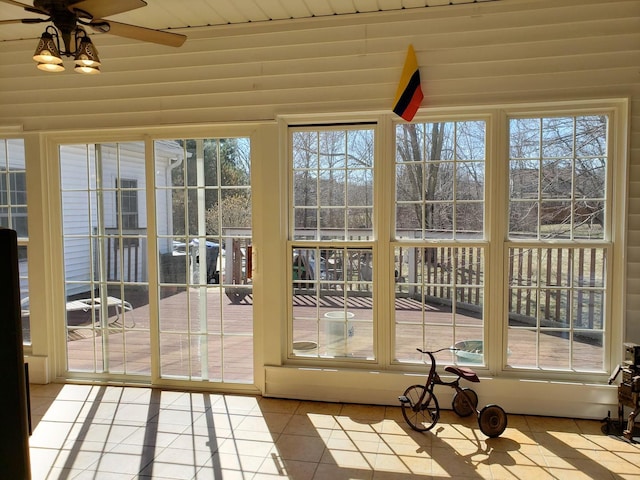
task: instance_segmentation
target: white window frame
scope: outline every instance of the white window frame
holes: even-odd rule
[[[605,194],[606,198],[604,236],[603,240],[587,241],[539,240],[533,241],[508,239],[508,212],[503,216],[504,226],[501,231],[504,239],[501,251],[503,286],[502,318],[503,347],[499,353],[500,364],[495,366],[505,376],[530,377],[534,378],[600,381],[606,380],[615,366],[621,362],[625,320],[626,265],[624,259],[626,244],[626,210],[628,155],[627,145],[628,131],[628,102],[625,98],[599,101],[582,101],[505,107],[500,113],[501,129],[500,140],[504,146],[503,150],[504,160],[499,167],[506,181],[499,187],[501,196],[507,206],[509,201],[508,186],[509,139],[508,124],[510,118],[533,118],[555,116],[577,116],[597,114],[608,114],[607,149],[607,164]],[[603,248],[607,251],[606,278],[604,308],[603,370],[599,372],[570,369],[545,369],[508,366],[506,350],[508,322],[508,260],[509,248],[532,246],[543,248],[588,247]]]
[[[375,207],[378,202],[380,181],[376,172],[379,165],[380,127],[379,119],[375,118],[360,122],[347,119],[324,123],[320,122],[310,124],[303,121],[287,124],[283,122],[281,125],[286,136],[286,164],[288,183],[288,189],[287,216],[288,220],[287,243],[287,261],[286,265],[287,273],[287,309],[288,313],[286,349],[286,356],[289,360],[298,361],[310,361],[302,356],[297,358],[294,351],[293,324],[293,302],[291,285],[293,284],[293,251],[300,249],[366,249],[371,250],[373,259],[373,277],[377,276],[376,272],[379,267],[377,241],[379,234],[381,209]],[[367,129],[373,131],[373,185],[371,238],[366,240],[333,239],[329,240],[315,239],[311,240],[301,239],[295,239],[294,187],[293,182],[294,169],[291,163],[293,157],[292,132],[305,130],[316,131],[327,131],[336,129],[351,130]],[[319,363],[324,363],[334,361],[350,363],[373,364],[380,362],[376,351],[378,343],[377,336],[377,313],[380,309],[379,292],[376,281],[372,278],[372,288],[373,304],[372,311],[373,319],[372,350],[374,355],[370,358],[359,357],[355,358],[328,356],[324,358],[319,354],[311,360]],[[349,232],[346,223],[343,232]]]
[[[0,175],[3,175],[6,189],[7,203],[4,205],[9,209],[7,213],[8,218],[9,228],[17,230],[12,218],[18,217],[28,221],[29,213],[28,177],[27,173],[26,142],[24,138],[11,136],[1,136],[2,146],[5,150],[4,157],[7,162],[5,166],[8,166],[9,154],[8,141],[21,141],[22,145],[24,165],[22,169],[16,172],[11,170],[0,172]],[[30,316],[29,289],[30,291],[28,272],[29,244],[29,231],[27,226],[27,235],[22,237],[18,231],[18,250],[24,249],[27,257],[19,262],[26,262],[27,268],[27,276],[20,275],[20,283],[23,287],[20,293],[23,314]],[[10,209],[14,206],[11,199],[18,192],[15,190],[11,190],[12,182],[12,178],[16,178],[17,175],[22,175],[22,179],[24,184],[24,190],[19,191],[25,198],[25,203],[17,205],[26,207],[26,212],[23,214],[13,215]],[[31,337],[29,341],[23,341],[24,345],[30,349],[33,337],[30,332]]]
[[[487,143],[485,233],[486,246],[485,255],[486,268],[484,318],[485,338],[494,340],[485,342],[485,366],[472,367],[491,375],[550,380],[574,380],[601,382],[607,379],[612,369],[621,361],[624,324],[626,280],[624,259],[626,231],[626,173],[628,166],[628,101],[624,99],[603,100],[519,105],[508,105],[490,109],[470,108],[461,110],[460,115],[451,115],[445,110],[415,117],[415,123],[462,120],[476,111],[487,114]],[[607,180],[606,191],[606,214],[607,222],[605,240],[594,245],[605,245],[608,250],[607,279],[605,306],[604,363],[602,371],[559,370],[527,368],[516,368],[508,366],[507,340],[508,290],[508,248],[520,244],[508,239],[508,179],[509,138],[508,121],[511,116],[535,116],[584,115],[605,114],[609,115]],[[420,362],[395,362],[398,368],[407,370],[407,365],[416,365]],[[549,246],[562,246],[558,241],[548,241]],[[394,241],[392,246],[403,245],[402,241]],[[431,242],[420,242],[424,245],[431,246]],[[407,242],[408,246],[417,242]],[[544,247],[545,243],[536,243]]]
[[[488,222],[491,191],[490,187],[492,163],[491,139],[494,134],[496,120],[486,110],[468,109],[463,112],[456,114],[434,112],[434,114],[417,116],[413,122],[417,124],[434,123],[484,122],[485,129],[484,182],[484,210],[483,229],[481,233],[468,239],[462,239],[458,232],[452,231],[450,236],[442,239],[429,238],[413,239],[398,236],[396,229],[397,225],[396,218],[397,207],[396,182],[396,173],[395,169],[397,145],[395,141],[398,122],[393,122],[393,129],[391,134],[393,139],[393,162],[394,168],[390,187],[393,192],[391,197],[393,216],[390,246],[390,262],[394,262],[394,253],[397,248],[434,248],[438,247],[456,249],[469,248],[482,250],[485,271],[489,268],[490,258],[490,226]],[[395,365],[400,367],[422,363],[423,358],[418,352],[415,356],[415,361],[397,358],[399,340],[396,336],[396,329],[394,304],[392,304],[389,318],[392,319],[391,331],[393,340],[390,361]],[[480,288],[484,291],[484,301],[481,307],[481,339],[488,345],[488,324],[490,312],[487,298],[488,288],[487,282],[489,277],[485,272],[483,284]],[[439,338],[428,339],[428,328],[423,327],[423,338],[415,338],[415,346],[423,349],[434,350],[451,346]],[[437,356],[438,361],[452,362],[450,352],[445,352]],[[483,364],[473,367],[479,370],[486,370],[488,356],[485,351]],[[457,317],[452,313],[451,325],[452,333],[458,328]],[[461,203],[453,196],[449,203],[453,205]],[[392,289],[391,299],[395,297],[395,285]],[[461,162],[456,158],[455,163]]]
[[[421,109],[414,122],[448,121],[486,118],[486,156],[485,237],[472,243],[485,247],[486,276],[485,280],[484,321],[485,338],[492,339],[485,346],[485,364],[473,368],[486,375],[521,379],[552,380],[606,383],[611,370],[621,361],[625,319],[626,264],[624,258],[626,243],[626,201],[627,193],[626,174],[628,167],[629,99],[612,99],[501,105],[482,107],[437,108]],[[607,275],[604,352],[603,371],[564,371],[512,368],[507,365],[507,301],[508,247],[513,244],[508,240],[508,173],[509,143],[508,120],[511,116],[583,115],[603,112],[609,116],[607,191],[607,215],[609,226],[606,239],[610,252]],[[395,125],[402,121],[384,112],[377,119],[374,207],[379,222],[375,227],[376,272],[374,276],[378,292],[374,342],[374,364],[386,370],[402,372],[414,371],[422,362],[394,362],[395,340],[393,319],[394,299],[393,264],[393,247],[402,243],[394,240],[395,173],[391,159],[395,158]],[[282,118],[280,132],[282,145],[288,145],[288,127],[314,122],[309,116],[293,117]],[[291,297],[287,294],[288,326],[283,353],[285,362],[294,363],[299,361],[291,356],[292,330]],[[345,116],[338,115],[318,117],[325,123],[343,123]],[[300,242],[292,242],[291,230],[287,230],[287,258],[293,245],[303,247]],[[285,156],[287,179],[291,182],[290,152],[286,147]],[[291,222],[292,196],[289,184],[287,216]],[[287,286],[291,281],[291,258],[287,262]],[[321,361],[313,359],[305,363],[321,365]],[[366,369],[368,364],[364,362],[359,366]]]

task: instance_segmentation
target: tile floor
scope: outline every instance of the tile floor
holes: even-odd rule
[[[445,410],[441,419],[431,432],[419,433],[408,430],[399,408],[270,399],[247,396],[164,391],[147,388],[73,385],[31,385],[33,431],[29,442],[33,480],[74,479],[108,480],[159,479],[348,479],[542,479],[640,479],[640,446],[602,434],[601,422],[594,421],[510,415],[508,428],[499,439],[488,439],[480,432],[475,417],[462,419]]]

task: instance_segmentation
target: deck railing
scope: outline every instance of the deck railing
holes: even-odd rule
[[[510,323],[525,325],[538,325],[563,328],[569,326],[585,329],[601,329],[604,316],[602,310],[606,252],[601,246],[566,248],[552,246],[529,248],[511,248],[508,263],[508,307]],[[478,313],[484,302],[484,248],[455,246],[429,247],[396,247],[395,269],[396,295],[410,297],[421,301],[450,305],[455,301],[457,308]],[[304,229],[297,229],[294,238],[302,240],[319,240],[316,246],[294,248],[293,269],[294,289],[315,288],[315,282],[319,280],[321,293],[337,288],[330,280],[372,281],[372,256],[359,254],[343,260],[344,266],[331,262],[321,242],[333,239],[349,241],[349,249],[359,250],[353,242],[371,242],[371,231],[349,230],[347,239],[343,230],[324,229],[318,232],[312,229],[306,237]],[[317,277],[315,259],[307,259],[307,252],[315,249],[324,265],[320,269],[323,274]],[[399,232],[401,238],[413,239],[412,231]],[[348,289],[364,288],[360,285]]]
[[[508,272],[510,280],[508,296],[508,306],[510,319],[521,324],[535,324],[538,318],[543,326],[566,327],[571,322],[570,311],[574,327],[587,329],[602,328],[602,312],[601,308],[605,271],[604,250],[598,247],[572,249],[551,247],[547,248],[513,248],[509,257]],[[398,249],[396,266],[397,294],[419,299],[422,294],[425,301],[450,305],[455,298],[458,308],[478,309],[482,305],[484,277],[483,264],[483,249],[479,247],[457,247],[457,261],[453,261],[454,247],[430,247],[420,248]],[[574,305],[569,308],[570,301]]]
[[[107,281],[114,281],[137,282],[146,280],[146,268],[144,268],[146,260],[146,228],[123,230],[121,231],[115,228],[106,228],[104,238],[106,278]]]

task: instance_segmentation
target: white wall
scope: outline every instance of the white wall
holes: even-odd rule
[[[254,236],[271,250],[258,253],[258,268],[275,268],[284,257],[282,223],[266,224],[270,208],[281,209],[281,197],[265,195],[268,180],[272,189],[279,183],[276,130],[268,125],[283,114],[314,114],[389,111],[408,44],[412,43],[417,53],[426,97],[422,108],[461,107],[515,103],[630,97],[631,110],[627,268],[626,339],[640,344],[640,48],[640,0],[511,0],[383,14],[379,13],[219,27],[189,31],[187,44],[176,50],[102,35],[94,37],[103,61],[103,74],[87,78],[70,72],[52,76],[36,70],[31,62],[34,40],[0,43],[0,125],[21,126],[25,132],[50,133],[110,129],[122,132],[143,132],[148,128],[163,126],[217,125],[238,122],[266,122],[259,131],[257,149],[252,151],[254,163],[264,174],[256,190],[265,189],[258,209],[266,215],[255,219]],[[273,365],[257,375],[259,387],[271,395],[302,395],[307,381],[279,367],[284,312],[281,304],[267,312],[257,311],[258,322],[267,320],[278,329],[257,330],[265,342],[257,347],[261,365]],[[538,385],[537,395],[524,408],[565,414],[581,395],[563,395],[556,385]],[[366,400],[368,377],[346,375],[326,374],[345,391],[352,385],[350,400]],[[615,390],[598,387],[599,398],[575,415],[593,415],[593,405],[615,401]],[[385,403],[396,388],[389,387],[388,392],[374,397]],[[264,270],[255,277],[256,296],[266,288],[258,283]],[[282,287],[282,280],[269,278],[269,288]],[[282,376],[301,379],[299,383],[282,382]],[[563,406],[552,406],[561,398]]]

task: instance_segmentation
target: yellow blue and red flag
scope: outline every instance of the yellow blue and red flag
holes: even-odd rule
[[[407,54],[400,81],[397,90],[393,108],[393,112],[407,121],[411,121],[415,115],[424,97],[421,86],[420,79],[420,74],[414,49],[412,45],[409,45]]]

